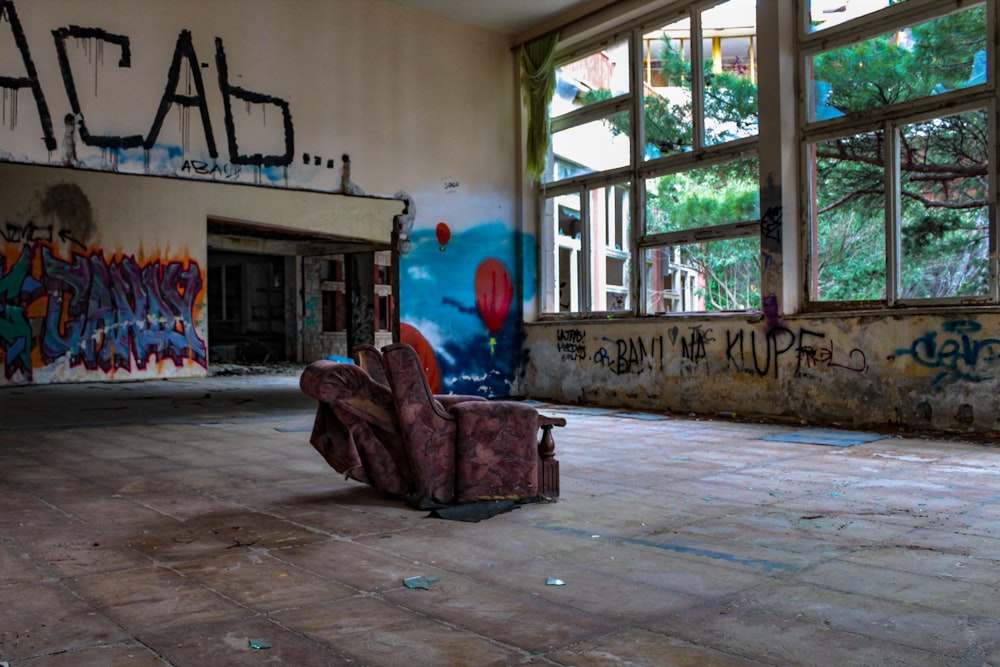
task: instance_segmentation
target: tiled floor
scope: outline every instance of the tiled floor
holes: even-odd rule
[[[479,523],[444,522],[341,479],[306,442],[314,405],[297,390],[297,377],[266,376],[126,384],[0,389],[0,661],[14,667],[140,665],[364,665],[417,667],[515,665],[782,665],[1000,665],[1000,449],[957,441],[891,438],[841,448],[760,439],[801,428],[544,406],[543,412],[567,416],[568,426],[556,432],[563,493],[558,503],[531,505]],[[418,575],[437,578],[427,590],[406,588],[402,579]],[[264,640],[271,648],[251,649],[250,640]]]

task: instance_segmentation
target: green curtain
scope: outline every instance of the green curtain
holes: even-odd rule
[[[556,84],[554,57],[559,37],[558,33],[551,33],[521,46],[521,81],[527,113],[527,130],[526,165],[528,174],[537,181],[543,174],[550,140],[548,108],[554,93]]]

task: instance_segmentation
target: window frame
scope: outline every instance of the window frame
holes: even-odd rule
[[[541,228],[539,320],[639,317],[668,317],[715,314],[734,311],[683,311],[660,313],[648,313],[645,259],[647,250],[701,241],[760,236],[760,220],[739,220],[705,227],[667,232],[646,233],[646,183],[649,179],[759,155],[759,123],[756,135],[718,143],[706,142],[704,98],[705,90],[702,12],[727,0],[694,0],[643,16],[602,33],[596,38],[557,52],[556,68],[599,52],[610,45],[627,41],[630,88],[625,94],[578,108],[550,120],[552,134],[627,111],[633,119],[629,126],[631,160],[628,166],[541,183],[536,189],[536,202]],[[586,259],[593,250],[586,223],[581,223],[581,243],[576,277],[581,304],[579,310],[560,312],[551,291],[554,287],[558,296],[558,220],[549,218],[547,202],[565,194],[577,193],[581,201],[581,220],[589,219],[586,192],[625,182],[631,183],[629,256],[629,307],[625,310],[591,310],[593,280],[586,276]],[[665,24],[685,20],[690,21],[691,44],[700,48],[691,48],[692,150],[645,159],[644,69],[645,33]],[[747,309],[734,312],[753,313],[759,309]]]
[[[997,207],[998,139],[996,4],[989,0],[960,0],[946,4],[930,0],[909,0],[818,31],[809,31],[810,8],[808,1],[799,5],[796,57],[796,79],[800,92],[797,112],[799,119],[799,190],[802,215],[800,269],[804,278],[801,307],[804,312],[820,312],[979,305],[994,306],[1000,303]],[[901,297],[902,225],[900,198],[899,130],[904,126],[959,114],[984,109],[987,117],[987,182],[991,203],[987,206],[989,269],[989,287],[986,295],[921,298]],[[809,121],[814,92],[811,59],[817,55],[870,40],[888,33],[973,8],[984,5],[986,13],[987,76],[983,83],[876,108],[847,113],[843,116],[824,120]],[[864,300],[823,300],[816,298],[816,284],[812,276],[818,260],[811,249],[815,247],[817,232],[815,220],[816,192],[812,179],[811,146],[822,141],[877,131],[883,132],[883,179],[885,207],[885,298]]]

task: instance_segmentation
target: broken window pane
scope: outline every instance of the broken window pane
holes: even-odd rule
[[[672,22],[643,35],[644,98],[646,158],[650,159],[673,153],[693,150],[691,51],[690,19]]]
[[[580,305],[579,265],[582,246],[581,201],[579,192],[547,198],[544,202],[544,219],[550,227],[553,241],[546,269],[546,288],[543,297],[543,312],[555,313],[579,311]]]
[[[704,89],[705,145],[712,145],[756,135],[758,130],[757,111],[756,54],[756,0],[730,0],[703,12],[701,16],[705,75]]]
[[[895,3],[891,0],[809,0],[809,22],[811,31],[826,29],[853,19],[868,15],[885,8],[892,4],[896,4],[906,0],[896,0]]]
[[[551,149],[543,179],[547,182],[557,181],[581,175],[627,166],[630,162],[629,113],[623,112],[606,118],[589,122],[553,132],[551,136]]]
[[[629,298],[631,267],[629,248],[630,240],[630,186],[626,183],[588,189],[590,221],[586,228],[589,234],[592,259],[590,263],[591,311],[625,311],[632,306]]]
[[[759,218],[759,160],[755,157],[665,175],[646,180],[646,234],[653,234],[755,220]]]
[[[621,40],[597,52],[556,67],[556,88],[550,106],[550,117],[554,118],[574,110],[594,103],[624,95],[629,92],[629,79],[628,44],[627,40]]]

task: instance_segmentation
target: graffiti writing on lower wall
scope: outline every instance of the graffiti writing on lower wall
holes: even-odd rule
[[[601,340],[606,343],[594,353],[593,358],[594,363],[607,369],[614,374],[638,374],[648,370],[654,370],[662,368],[664,353],[664,341],[663,336],[652,336],[647,339],[640,337],[631,337],[615,339],[605,337]]]
[[[928,331],[914,340],[908,348],[900,349],[895,352],[897,357],[906,356],[911,357],[918,365],[932,369],[940,369],[934,380],[935,384],[947,380],[966,380],[976,382],[986,379],[986,371],[987,367],[996,372],[996,363],[1000,362],[1000,338],[977,336],[983,327],[980,323],[968,320],[951,320],[943,323],[940,331]]]
[[[776,379],[779,375],[779,361],[785,355],[795,359],[795,373],[800,376],[807,369],[820,367],[835,368],[860,373],[868,371],[867,357],[864,351],[856,347],[846,351],[836,347],[833,340],[822,333],[800,328],[797,333],[787,327],[777,326],[764,331],[738,329],[727,333],[726,353],[728,364],[739,372],[761,376],[773,375]]]
[[[681,331],[679,327],[673,327],[668,332],[668,336],[672,344],[677,345],[679,340],[681,356],[695,363],[706,358],[708,345],[716,340],[712,333],[712,329],[697,325],[688,327],[687,333]]]
[[[578,329],[559,329],[557,332],[557,350],[562,360],[569,361],[586,359],[587,355],[585,337],[584,331]]]
[[[145,370],[150,362],[172,361],[179,368],[189,361],[207,368],[207,345],[195,329],[196,313],[203,307],[203,272],[196,262],[152,260],[141,263],[130,255],[106,259],[102,250],[73,254],[69,261],[58,257],[50,243],[23,244],[20,254],[13,261],[0,255],[0,354],[6,379],[10,380],[19,374],[31,382],[34,370],[56,363],[92,371]]]
[[[834,339],[823,333],[801,328],[796,331],[780,326],[767,329],[742,328],[726,330],[724,348],[720,334],[716,335],[713,328],[693,324],[685,329],[676,326],[668,329],[665,336],[634,336],[619,338],[601,337],[602,344],[592,355],[588,355],[585,331],[576,328],[558,329],[556,333],[557,350],[561,360],[575,362],[589,359],[596,365],[616,375],[633,374],[664,369],[665,344],[672,346],[673,355],[698,365],[714,354],[724,353],[727,366],[739,373],[778,377],[783,358],[793,364],[795,376],[807,376],[810,370],[835,369],[864,374],[869,368],[866,352],[856,346],[849,349],[836,345]]]

